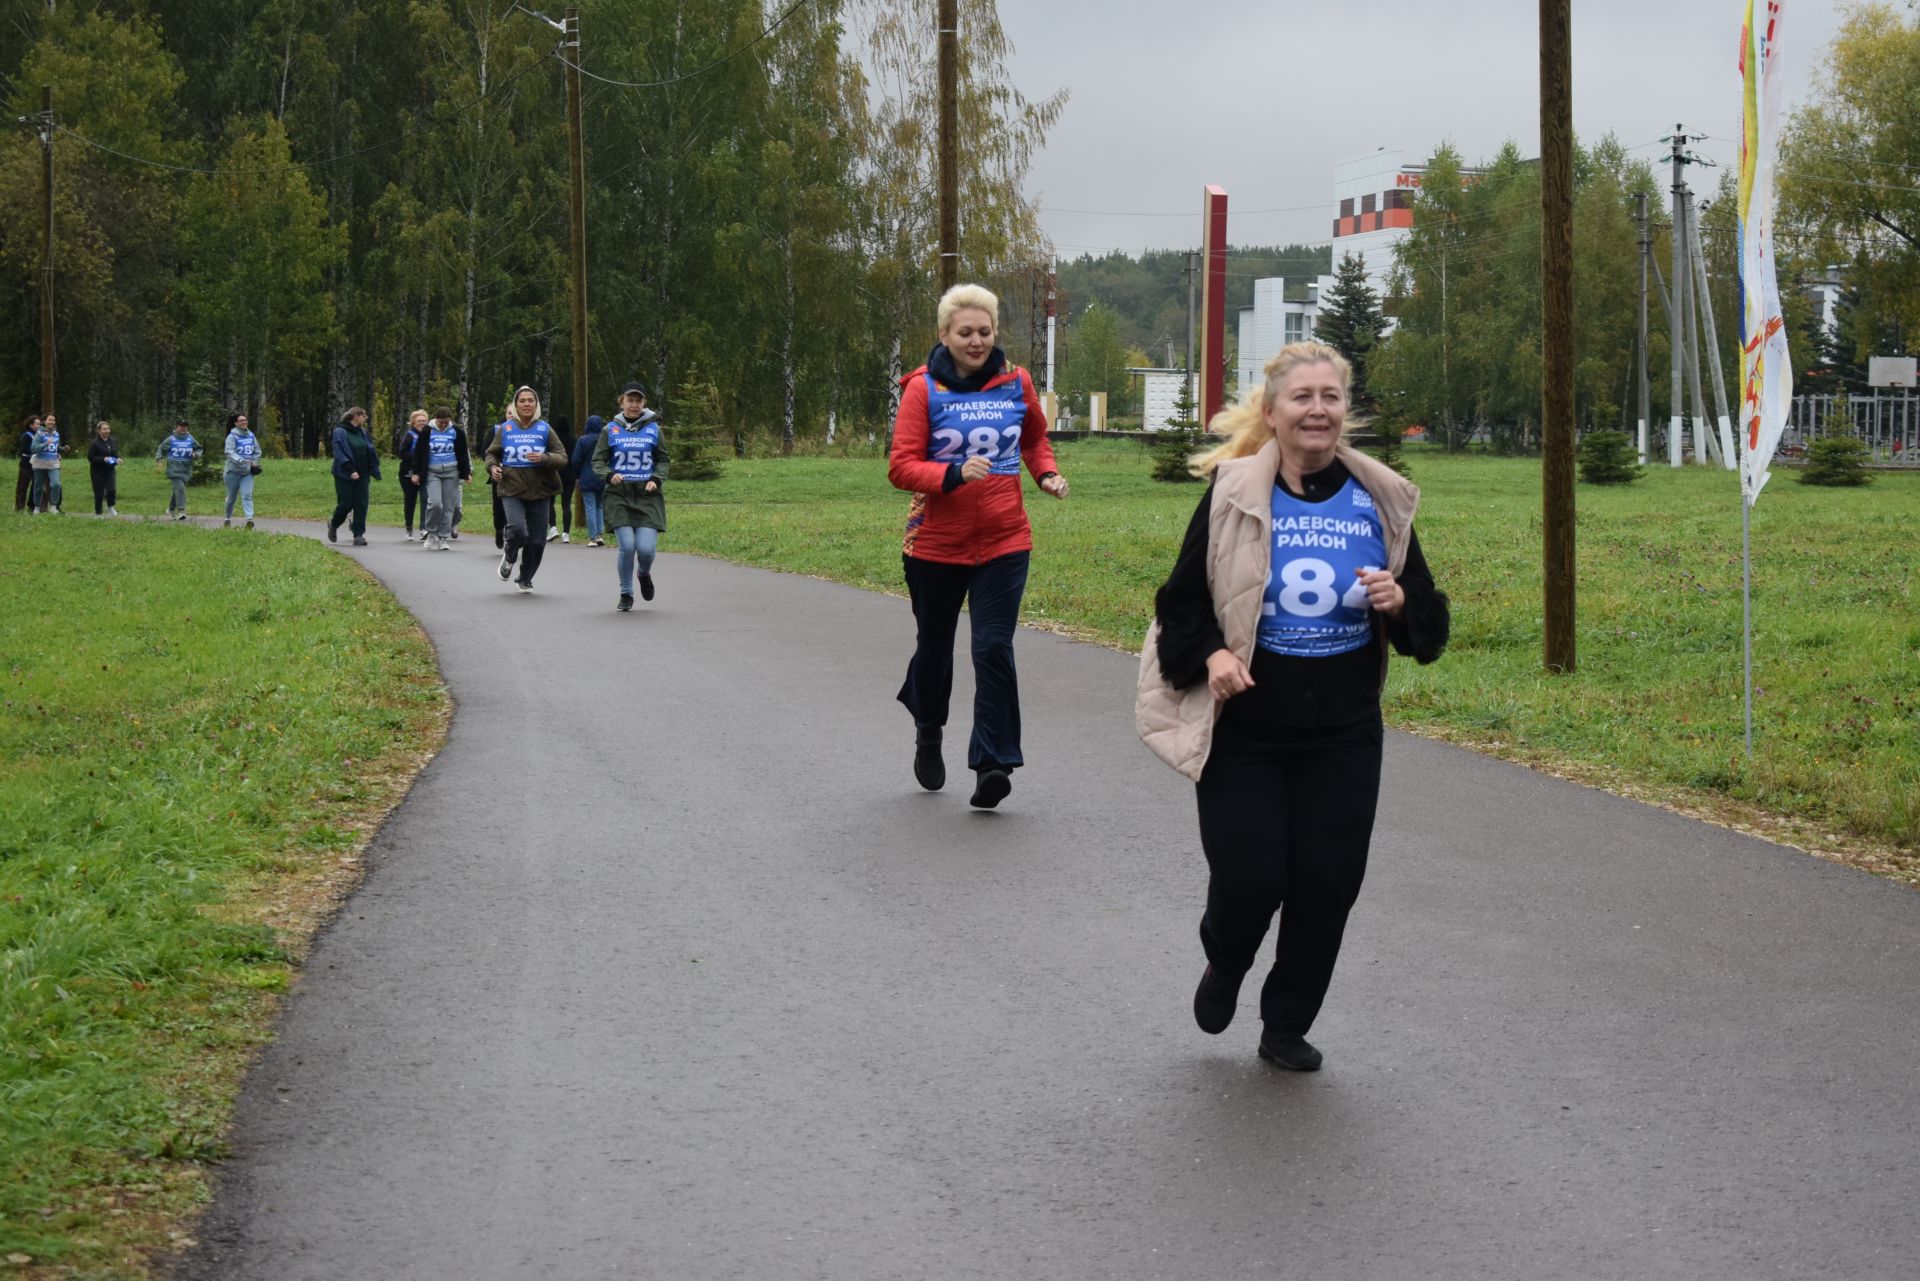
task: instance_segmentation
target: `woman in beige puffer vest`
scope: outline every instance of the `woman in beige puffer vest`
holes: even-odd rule
[[[1379,699],[1390,647],[1426,663],[1440,656],[1450,627],[1446,597],[1436,589],[1412,527],[1419,491],[1391,469],[1341,443],[1351,376],[1347,362],[1329,346],[1297,342],[1268,361],[1263,386],[1211,424],[1227,441],[1195,458],[1195,473],[1213,481],[1195,514],[1173,574],[1156,598],[1156,618],[1142,655],[1135,720],[1142,738],[1157,755],[1196,783],[1210,888],[1200,930],[1208,965],[1195,996],[1195,1020],[1209,1033],[1223,1032],[1233,1018],[1241,982],[1284,901],[1274,964],[1262,990],[1260,1056],[1291,1070],[1316,1070],[1322,1055],[1305,1040],[1329,985],[1346,921],[1364,875],[1379,784],[1383,735]]]

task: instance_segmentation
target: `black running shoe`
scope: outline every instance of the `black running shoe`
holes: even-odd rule
[[[512,554],[504,552],[498,566],[498,577],[503,581],[508,581],[513,576],[514,558]]]
[[[1282,1068],[1303,1072],[1316,1071],[1322,1066],[1323,1055],[1300,1035],[1275,1033],[1269,1030],[1263,1032],[1258,1047],[1259,1057]]]
[[[619,596],[616,608],[620,612],[630,612],[634,604],[634,597],[630,594],[623,593]]]
[[[337,526],[334,522],[328,521],[326,527],[326,534],[327,540],[331,543],[337,543]]]
[[[946,773],[941,752],[942,730],[939,726],[916,727],[915,750],[913,769],[916,780],[925,790],[938,791],[944,787]]]
[[[1218,972],[1210,963],[1204,972],[1194,997],[1194,1015],[1200,1030],[1215,1035],[1222,1033],[1230,1024],[1235,1014],[1238,994],[1244,975],[1229,977]]]
[[[1011,793],[1011,777],[1006,771],[996,768],[985,768],[978,771],[976,789],[969,801],[971,807],[983,809],[993,809]]]
[[[649,601],[653,600],[655,595],[655,585],[650,573],[643,573],[639,576],[638,583],[642,599]]]

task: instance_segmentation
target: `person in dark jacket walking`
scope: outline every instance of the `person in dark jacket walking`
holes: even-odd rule
[[[913,494],[903,546],[903,565],[917,625],[916,648],[898,696],[915,723],[914,777],[927,790],[939,790],[946,780],[940,745],[951,693],[954,637],[962,604],[969,604],[975,683],[974,717],[967,762],[977,775],[971,806],[993,809],[1011,792],[1011,772],[1023,764],[1013,641],[1033,544],[1019,479],[1023,463],[1043,491],[1063,501],[1069,492],[1047,440],[1048,424],[1031,378],[995,345],[999,300],[979,285],[956,285],[940,299],[937,315],[938,341],[926,364],[905,378],[888,470],[890,483]]]
[[[381,478],[378,450],[366,428],[367,411],[357,406],[348,410],[332,433],[333,475],[337,504],[325,527],[329,542],[337,542],[337,531],[340,525],[351,520],[352,546],[367,546],[365,534],[371,482]]]
[[[645,389],[637,382],[629,382],[621,391],[621,411],[606,422],[594,454],[594,468],[607,476],[607,486],[602,499],[608,525],[613,529],[618,550],[616,561],[619,592],[616,608],[622,613],[632,610],[636,569],[641,598],[652,601],[656,588],[651,574],[659,536],[666,528],[663,488],[669,462],[657,416],[645,408]]]
[[[540,400],[532,388],[523,386],[516,390],[512,415],[496,427],[485,453],[506,520],[503,554],[497,569],[501,580],[513,579],[520,593],[531,593],[533,579],[542,560],[552,503],[569,460],[559,435],[540,415]],[[514,577],[516,562],[519,567],[518,578]]]
[[[1383,737],[1380,697],[1391,647],[1426,664],[1441,656],[1450,628],[1447,599],[1434,584],[1413,526],[1420,492],[1396,472],[1341,442],[1352,372],[1337,350],[1315,341],[1285,346],[1264,365],[1264,382],[1209,425],[1225,441],[1193,459],[1193,474],[1213,480],[1196,510],[1172,573],[1155,598],[1155,620],[1141,657],[1136,724],[1154,752],[1196,783],[1201,846],[1211,872],[1199,931],[1207,963],[1193,1000],[1194,1018],[1203,1031],[1217,1035],[1231,1023],[1242,983],[1279,911],[1275,960],[1261,990],[1259,1056],[1285,1069],[1316,1071],[1322,1054],[1305,1039],[1327,994],[1348,917],[1364,879],[1381,778]]]
[[[605,422],[599,415],[591,415],[586,422],[586,430],[574,444],[570,461],[570,469],[581,497],[589,547],[602,547],[604,526],[602,498],[607,483],[593,467],[593,457]]]
[[[33,438],[41,426],[42,418],[37,414],[31,414],[22,421],[20,435],[17,443],[18,455],[18,474],[16,486],[15,505],[16,512],[29,511],[28,502],[31,493]]]
[[[454,517],[459,505],[461,490],[471,479],[471,460],[465,433],[453,423],[451,411],[443,407],[435,410],[432,420],[417,431],[413,454],[404,462],[423,491],[422,537],[425,550],[449,551]]]
[[[429,421],[429,416],[423,408],[411,412],[406,426],[397,433],[395,443],[395,455],[398,462],[398,478],[403,498],[405,536],[408,541],[413,541],[416,508],[419,509],[421,538],[424,543],[426,536],[426,515],[421,475],[416,473],[413,462],[419,440]]]
[[[170,435],[162,439],[155,453],[155,459],[163,462],[165,475],[172,484],[167,515],[179,521],[187,520],[187,486],[192,477],[194,462],[204,454],[202,448],[190,434],[187,419],[178,418]]]
[[[102,419],[97,423],[95,435],[88,442],[88,461],[96,516],[106,515],[117,516],[117,472],[120,462],[120,448],[112,436],[109,420]]]

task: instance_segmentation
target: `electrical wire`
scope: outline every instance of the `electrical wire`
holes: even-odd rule
[[[652,89],[672,86],[702,77],[733,61],[771,36],[811,0],[796,0],[760,34],[714,62],[695,71],[663,80],[647,82],[626,82],[603,76],[589,70],[558,53],[554,56],[580,74],[613,87],[629,89]]]

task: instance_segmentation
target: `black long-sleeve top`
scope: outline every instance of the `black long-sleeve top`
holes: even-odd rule
[[[1247,716],[1269,726],[1306,728],[1350,724],[1378,712],[1383,668],[1380,629],[1375,630],[1366,646],[1328,658],[1283,655],[1255,647],[1250,669],[1255,685],[1226,704],[1235,717]],[[1162,674],[1174,688],[1186,688],[1207,677],[1206,658],[1227,646],[1206,579],[1213,489],[1210,484],[1195,512],[1171,575],[1156,595],[1155,608],[1160,625],[1159,654]],[[1384,618],[1386,638],[1398,652],[1424,664],[1438,659],[1448,640],[1450,624],[1448,599],[1435,585],[1416,535],[1411,533],[1406,562],[1397,578],[1407,598],[1399,618]],[[1351,475],[1338,459],[1325,468],[1303,476],[1301,489],[1287,491],[1311,503],[1325,502],[1338,494]]]

